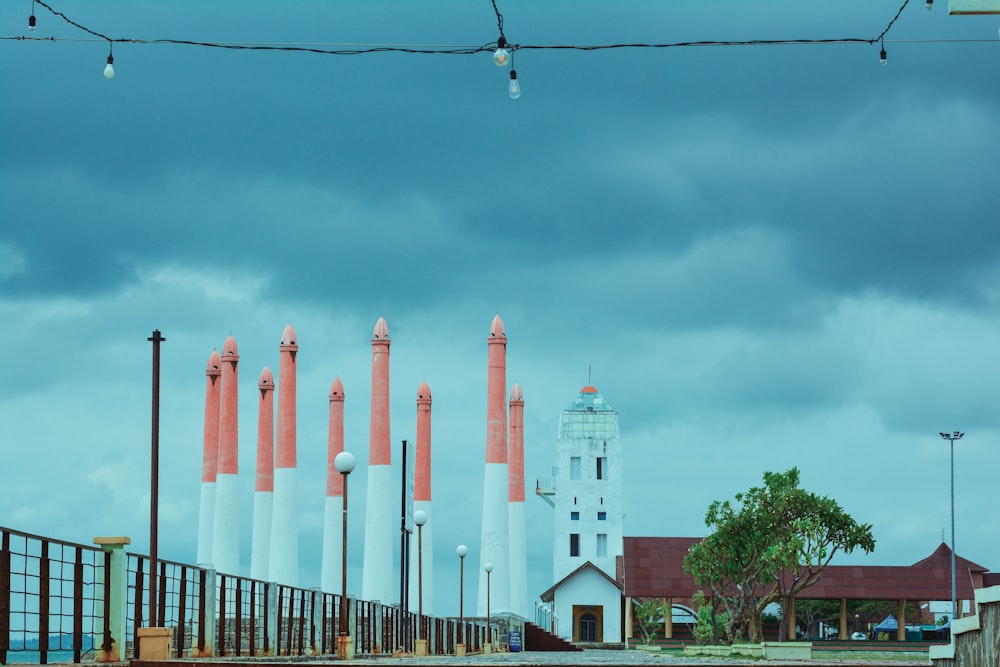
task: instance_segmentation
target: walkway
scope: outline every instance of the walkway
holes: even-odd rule
[[[378,665],[382,667],[535,667],[574,667],[608,667],[662,665],[700,665],[704,667],[730,667],[738,665],[780,665],[784,667],[862,667],[890,665],[897,667],[925,667],[928,663],[927,652],[915,652],[905,655],[863,657],[855,654],[828,660],[822,656],[806,662],[763,660],[747,660],[683,657],[635,651],[589,649],[582,652],[529,652],[466,656],[461,658],[452,656],[402,657],[364,657],[350,661],[349,665]],[[222,660],[133,661],[130,667],[231,667],[242,664],[250,665],[314,667],[344,665],[345,663],[324,657],[281,657],[277,658],[249,658]]]

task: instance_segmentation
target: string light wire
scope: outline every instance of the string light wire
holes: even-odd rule
[[[322,44],[271,42],[227,42],[174,39],[113,38],[72,19],[43,0],[32,0],[59,18],[80,30],[104,41],[148,45],[178,45],[237,50],[296,51],[328,55],[357,55],[393,52],[411,54],[446,55],[470,55],[495,51],[499,40],[478,45],[366,44]],[[520,44],[508,42],[504,33],[504,20],[495,0],[491,0],[497,20],[498,30],[509,50],[571,50],[587,52],[620,49],[660,49],[705,46],[739,46],[794,45],[872,44],[881,43],[897,21],[910,0],[904,0],[893,17],[879,34],[873,37],[854,37],[799,39],[702,40],[654,43],[634,42],[603,44]],[[72,41],[65,38],[17,36],[7,36],[0,39],[11,40]],[[974,40],[921,40],[926,42],[949,41],[978,41]]]
[[[602,44],[519,44],[509,42],[504,33],[504,20],[495,0],[491,2],[497,21],[499,36],[497,41],[476,45],[398,44],[347,44],[252,42],[226,42],[174,39],[115,38],[75,21],[43,0],[32,0],[32,18],[35,3],[72,26],[90,35],[95,39],[64,38],[33,36],[0,36],[0,40],[33,41],[105,41],[111,46],[114,42],[143,45],[174,45],[233,50],[293,52],[301,52],[324,55],[362,55],[380,53],[392,53],[434,55],[470,55],[493,52],[506,47],[513,61],[513,52],[520,50],[553,50],[591,52],[624,49],[664,49],[694,47],[728,47],[743,46],[879,44],[883,54],[885,42],[929,43],[984,42],[990,40],[964,39],[889,40],[885,39],[911,0],[904,0],[892,18],[875,37],[724,40],[707,40],[652,43],[648,42],[633,42]]]

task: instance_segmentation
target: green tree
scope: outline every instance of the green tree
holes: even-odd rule
[[[656,638],[658,628],[663,625],[664,617],[664,605],[661,601],[654,599],[649,599],[640,603],[635,606],[635,618],[638,623],[643,636],[643,641],[645,645],[651,644]]]
[[[783,473],[764,472],[764,485],[736,495],[734,501],[713,501],[706,514],[705,524],[714,531],[702,541],[692,546],[684,561],[685,571],[693,575],[697,584],[710,587],[715,598],[721,600],[729,617],[727,633],[732,640],[747,638],[752,642],[761,641],[761,613],[771,602],[781,602],[786,609],[790,600],[816,582],[835,554],[840,551],[848,553],[858,547],[870,554],[875,544],[870,524],[859,524],[843,510],[834,499],[809,492],[799,487],[799,470],[793,468]],[[782,639],[787,637],[787,617],[783,614],[779,632]]]
[[[728,613],[717,614],[717,603],[708,603],[703,592],[699,590],[693,596],[692,603],[697,615],[696,625],[691,630],[697,645],[718,644],[720,637],[720,625],[728,628]]]

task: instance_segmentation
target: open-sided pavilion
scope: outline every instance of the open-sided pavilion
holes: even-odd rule
[[[909,566],[830,565],[824,570],[818,582],[804,591],[800,598],[836,600],[840,602],[839,628],[841,638],[848,635],[847,600],[898,600],[897,618],[905,618],[904,612],[907,601],[918,603],[951,599],[951,549],[943,542],[931,555]],[[623,585],[625,599],[626,633],[632,632],[632,599],[662,599],[667,610],[676,604],[690,608],[692,597],[699,589],[692,576],[684,572],[683,561],[691,546],[703,539],[684,537],[626,537],[619,575]],[[963,608],[962,602],[974,600],[974,590],[987,586],[1000,584],[1000,573],[992,573],[986,568],[956,554],[956,586],[959,613]],[[795,638],[794,598],[784,613],[791,621],[787,624],[790,640]],[[664,638],[673,637],[671,614],[666,612],[664,622]],[[897,632],[897,640],[905,641],[905,623],[900,623]],[[707,597],[712,591],[702,589]]]

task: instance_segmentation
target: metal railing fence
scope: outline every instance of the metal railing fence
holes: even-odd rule
[[[91,651],[113,661],[139,658],[139,630],[149,625],[150,562],[148,556],[123,552],[128,538],[97,538],[102,547],[80,545],[0,527],[0,665],[12,662],[81,662]],[[336,655],[341,603],[340,595],[225,574],[209,569],[161,559],[157,561],[155,606],[158,626],[172,628],[171,656],[176,658],[221,656]],[[422,616],[380,603],[350,599],[347,625],[353,633],[355,655],[372,655],[414,650],[417,637],[426,640],[428,654],[452,654],[462,638],[468,652],[480,652],[491,634],[496,640],[496,623],[490,633],[482,619],[465,619],[461,627],[456,619]]]
[[[48,664],[49,660],[81,662],[82,656],[108,643],[106,609],[103,604],[108,563],[106,553],[100,549],[61,541],[0,527],[0,663],[7,664],[12,653],[18,655],[18,660]]]

